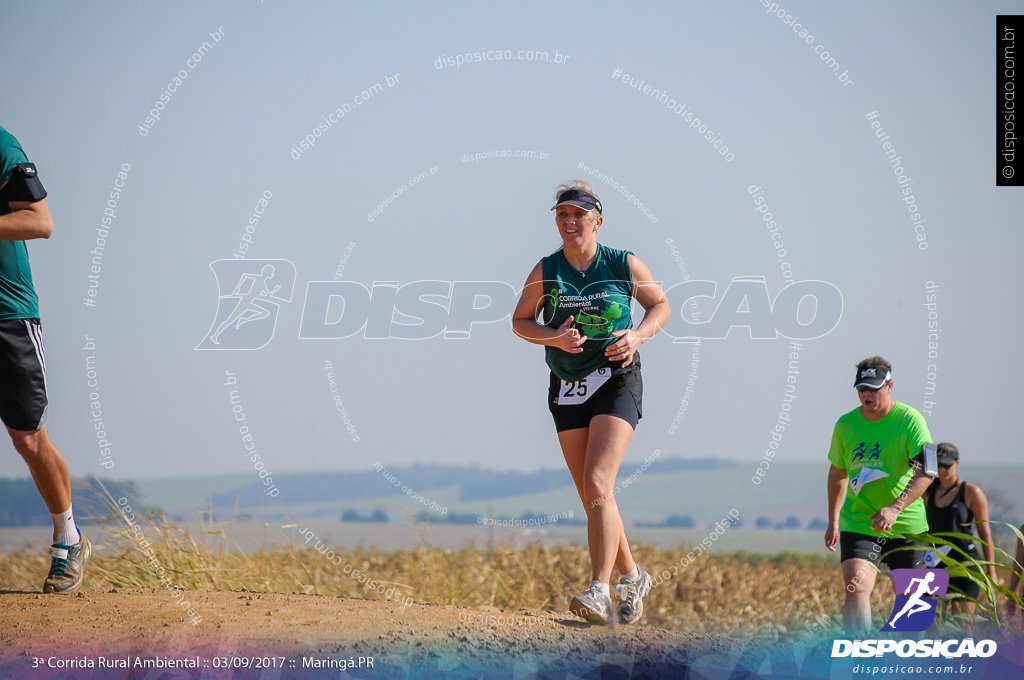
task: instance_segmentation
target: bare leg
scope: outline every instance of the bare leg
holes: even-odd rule
[[[29,468],[36,485],[50,512],[55,514],[67,511],[72,502],[69,469],[65,459],[49,438],[46,428],[33,431],[22,431],[7,428],[16,449],[23,457]],[[57,540],[56,529],[53,540]]]
[[[875,583],[877,572],[876,566],[870,561],[858,558],[852,558],[842,562],[842,571],[845,594],[845,601],[843,610],[844,624],[847,634],[851,636],[867,636],[871,629],[870,597]]]
[[[588,504],[585,498],[584,489],[584,480],[589,434],[589,429],[576,429],[561,432],[558,436],[564,456],[584,507]],[[626,574],[634,568],[634,563],[624,530],[620,534],[615,562],[615,566],[621,574]],[[588,516],[588,541],[589,537],[589,514]]]
[[[617,566],[622,574],[631,571],[634,565],[613,492],[618,470],[627,447],[633,435],[633,428],[625,421],[614,416],[600,415],[591,419],[589,430],[575,430],[561,433],[559,439],[563,446],[563,452],[580,493],[588,519],[588,543],[592,564],[592,578],[610,584],[613,565]],[[581,448],[583,461],[582,475],[578,474]]]

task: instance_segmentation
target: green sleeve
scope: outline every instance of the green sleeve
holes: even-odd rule
[[[923,445],[932,441],[931,436],[924,418],[921,414],[914,409],[910,408],[910,417],[908,425],[907,446],[908,448],[906,452],[907,460],[911,460],[916,456],[921,453]]]
[[[29,162],[17,139],[6,130],[0,126],[0,184],[8,179],[16,165]]]
[[[846,447],[845,447],[841,431],[841,425],[837,422],[833,432],[828,458],[832,464],[839,468],[846,469],[847,465]]]

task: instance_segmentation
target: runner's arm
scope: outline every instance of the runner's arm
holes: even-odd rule
[[[987,498],[981,488],[974,484],[967,483],[965,497],[968,507],[975,517],[978,535],[981,540],[985,561],[990,562],[995,562],[995,554],[992,539],[991,528],[989,524],[989,514]],[[994,565],[987,565],[986,570],[991,579],[996,580],[996,571]]]
[[[915,474],[893,503],[882,508],[872,515],[872,528],[878,532],[889,531],[900,513],[912,503],[923,495],[933,481],[924,471],[920,464],[914,465]]]
[[[31,203],[18,201],[8,203],[12,213],[0,216],[0,240],[8,240],[12,241],[48,238],[53,234],[53,220],[45,198]]]
[[[839,528],[840,510],[845,500],[849,478],[847,469],[838,467],[834,464],[830,464],[827,482],[828,511],[828,525],[825,535],[825,544],[828,549],[835,553],[835,545],[839,537]]]
[[[654,282],[649,270],[643,262],[633,255],[629,255],[628,260],[634,281],[634,287],[633,296],[646,311],[643,319],[637,328],[633,329],[633,334],[641,338],[641,345],[662,329],[667,322],[671,314],[671,310],[667,297],[658,284]]]
[[[512,326],[515,334],[531,343],[556,347],[571,353],[578,353],[582,351],[581,346],[587,338],[581,335],[577,329],[571,327],[574,317],[570,316],[560,328],[554,328],[538,323],[536,317],[540,310],[544,294],[542,276],[542,265],[539,261],[528,277],[512,317]]]
[[[898,513],[922,496],[932,483],[933,479],[925,473],[922,466],[919,465],[915,467],[915,474],[895,501],[887,507],[893,508]]]
[[[671,311],[667,298],[659,286],[654,282],[646,265],[630,253],[628,260],[634,283],[632,295],[645,310],[644,318],[636,328],[625,329],[611,333],[617,340],[606,348],[605,354],[611,361],[622,361],[621,367],[631,365],[635,351],[662,328],[670,317]]]

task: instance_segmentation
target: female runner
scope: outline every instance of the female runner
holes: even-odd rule
[[[951,532],[972,535],[976,533],[983,542],[984,561],[992,563],[995,557],[991,532],[988,522],[989,516],[987,497],[976,484],[968,483],[958,477],[959,453],[957,447],[947,441],[937,444],[939,475],[924,494],[925,504],[930,533]],[[951,590],[977,600],[980,593],[980,586],[968,576],[950,578],[949,585]],[[977,542],[952,537],[944,537],[973,558],[981,562]],[[970,600],[957,599],[952,602],[953,615],[973,614],[976,605]],[[963,554],[954,550],[949,552],[949,557],[963,563],[970,562]],[[995,565],[989,564],[985,568],[990,578],[996,580]],[[967,569],[978,573],[977,568],[970,564]]]
[[[653,583],[648,573],[633,561],[613,492],[618,470],[641,414],[642,386],[638,348],[664,326],[670,315],[669,302],[645,265],[629,251],[611,249],[598,243],[596,235],[603,222],[601,201],[586,181],[576,180],[558,186],[555,196],[555,221],[564,246],[538,263],[530,273],[513,316],[514,333],[532,343],[544,345],[546,361],[551,371],[548,400],[562,451],[584,506],[588,521],[588,544],[592,565],[592,581],[587,589],[571,601],[570,610],[591,622],[605,622],[617,612],[619,622],[633,623],[643,615],[643,600]],[[629,309],[633,298],[646,310],[642,322],[634,329]],[[622,577],[613,610],[610,583],[613,565]]]

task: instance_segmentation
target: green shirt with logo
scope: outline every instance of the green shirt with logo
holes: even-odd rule
[[[34,290],[25,241],[0,240],[0,320],[39,318],[38,300]],[[16,165],[29,162],[17,139],[4,128],[0,126],[0,186],[8,181]],[[7,202],[0,199],[0,215],[6,215],[12,212]]]
[[[574,316],[573,327],[588,339],[582,345],[582,352],[570,353],[555,347],[545,347],[546,362],[554,374],[562,380],[571,381],[582,379],[597,369],[607,366],[620,366],[622,362],[612,362],[604,354],[605,349],[618,340],[610,333],[632,327],[630,307],[634,282],[628,262],[629,251],[612,249],[599,244],[597,254],[591,266],[584,272],[580,272],[570,265],[561,249],[542,260],[542,276],[544,289],[542,321],[549,327],[559,328],[569,316]]]
[[[834,466],[847,470],[850,480],[845,501],[840,514],[840,530],[876,536],[884,535],[873,530],[871,516],[880,509],[895,502],[915,474],[911,461],[931,439],[925,420],[916,409],[895,401],[893,407],[885,417],[878,421],[868,421],[861,415],[859,407],[841,416],[835,426],[828,458]],[[923,501],[919,498],[902,509],[890,533],[924,533],[929,531]],[[859,494],[855,494],[853,481],[866,468],[872,468],[889,475],[863,484]]]

